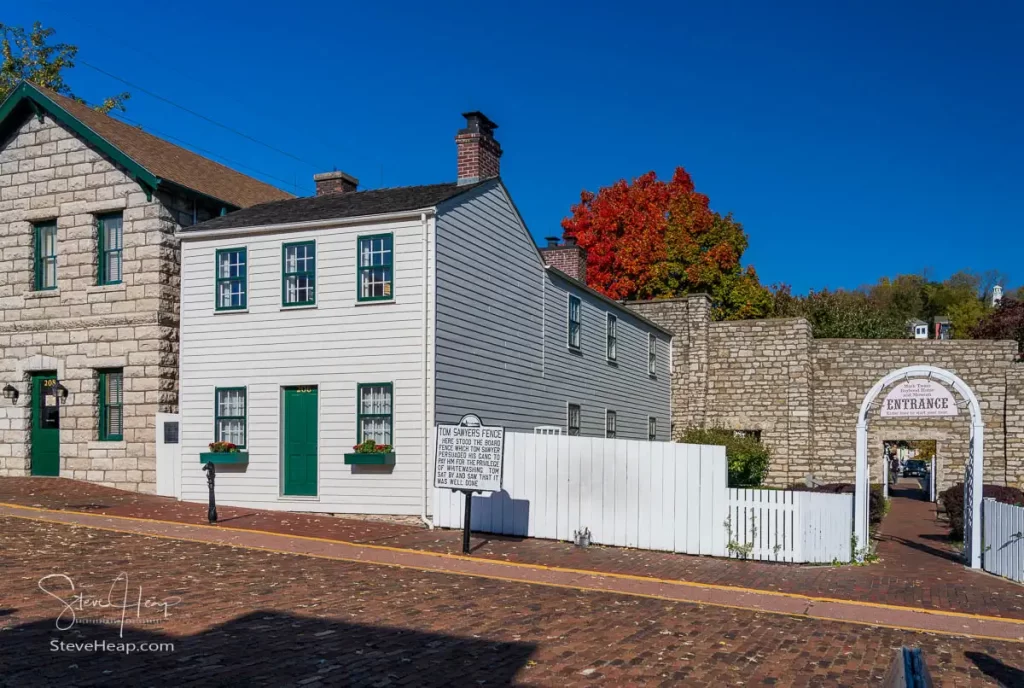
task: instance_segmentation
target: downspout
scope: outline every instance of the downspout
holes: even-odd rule
[[[427,417],[429,386],[428,373],[429,319],[428,309],[430,292],[428,282],[429,247],[427,215],[424,211],[421,215],[422,235],[422,312],[423,328],[422,365],[423,393],[421,403],[421,412],[423,432],[422,492],[421,497],[421,520],[429,529],[433,529],[433,523],[427,516],[428,492],[428,476],[427,465],[429,457],[429,442],[430,430]]]

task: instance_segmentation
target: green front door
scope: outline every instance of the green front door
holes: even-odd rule
[[[318,389],[314,387],[297,387],[284,389],[284,436],[283,440],[284,452],[284,495],[309,496],[317,496],[318,462]]]
[[[59,476],[59,425],[60,419],[56,374],[36,374],[32,376],[31,449],[31,474],[37,476]]]

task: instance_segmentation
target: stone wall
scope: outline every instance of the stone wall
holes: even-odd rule
[[[173,233],[180,224],[211,216],[210,209],[194,207],[191,199],[163,192],[148,199],[143,189],[122,170],[52,119],[31,117],[11,139],[0,143],[0,386],[11,382],[21,393],[16,404],[0,398],[0,475],[27,475],[30,471],[30,374],[53,370],[70,393],[61,407],[60,436],[61,475],[133,490],[155,490],[155,413],[177,411],[179,248]],[[98,441],[98,369],[122,368],[124,377],[124,441]],[[96,215],[120,211],[123,215],[123,283],[99,287]],[[57,290],[34,291],[34,223],[52,220],[57,222]]]
[[[757,430],[773,453],[769,484],[789,485],[811,474],[828,481],[851,482],[855,474],[856,416],[867,392],[887,373],[909,365],[928,364],[949,370],[963,379],[978,397],[986,427],[984,482],[1016,485],[1024,482],[1024,367],[1015,363],[1015,342],[944,340],[813,340],[808,322],[802,319],[711,322],[708,298],[701,295],[683,299],[630,303],[631,307],[673,332],[673,400],[674,438],[689,426]],[[873,480],[880,480],[882,447],[885,440],[937,440],[939,487],[962,480],[969,442],[969,413],[965,408],[956,419],[884,419],[874,410],[869,427],[868,450]]]

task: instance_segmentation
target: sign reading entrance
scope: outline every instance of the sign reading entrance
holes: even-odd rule
[[[435,487],[476,492],[492,492],[501,490],[502,467],[504,443],[504,428],[484,426],[479,417],[473,414],[467,414],[455,425],[437,425],[435,461]]]
[[[886,396],[882,405],[881,416],[885,418],[949,417],[958,415],[958,410],[954,396],[946,387],[934,380],[920,379],[904,381],[892,389]]]

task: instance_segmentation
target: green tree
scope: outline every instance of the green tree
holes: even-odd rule
[[[56,30],[44,26],[39,22],[35,22],[30,30],[20,27],[0,24],[0,53],[4,61],[0,65],[0,101],[6,98],[24,79],[84,103],[85,101],[74,94],[64,79],[64,71],[73,68],[78,48],[70,44],[49,42]],[[95,108],[103,113],[116,109],[124,110],[129,93],[125,92],[108,98]]]

